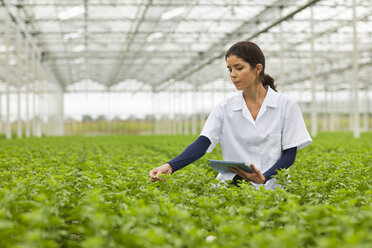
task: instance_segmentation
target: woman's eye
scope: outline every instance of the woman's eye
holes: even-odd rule
[[[239,71],[243,69],[244,68],[237,68],[238,71],[239,69]]]

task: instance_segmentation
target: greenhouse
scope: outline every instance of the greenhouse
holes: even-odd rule
[[[372,0],[188,0],[0,0],[0,221],[0,247],[323,247],[372,247],[372,130]],[[236,110],[226,114],[218,138],[211,134],[222,107],[240,95],[245,102],[241,112],[247,111],[255,129],[265,118],[267,127],[275,126],[275,116],[267,117],[276,106],[267,97],[277,95],[298,105],[299,121],[304,128],[303,143],[285,142],[285,127],[280,135],[276,152],[272,133],[247,134],[242,121],[236,131],[229,130],[230,117]],[[226,54],[239,41],[255,42],[263,52],[264,60],[256,77],[263,71],[275,79],[277,94],[267,84],[264,96],[255,114],[247,96],[248,88],[233,78],[241,73],[228,58],[252,64],[236,53]],[[264,178],[261,184],[243,177],[235,184],[218,181],[221,172],[210,167],[207,160],[252,163],[257,153],[274,161],[272,166],[278,164],[290,148],[294,148],[295,161],[283,167],[258,166],[259,174]],[[208,151],[192,161],[187,156],[201,137],[206,137]],[[247,152],[248,161],[233,156],[234,142],[244,136],[250,138],[241,149],[241,154]],[[159,173],[154,181],[151,173],[162,165],[169,165],[170,172]],[[297,113],[294,107],[281,119],[293,126],[298,124],[289,121]],[[272,179],[280,186],[273,190],[264,187]],[[295,128],[288,132],[291,138],[300,132]],[[250,143],[257,148],[251,157]],[[192,163],[187,168],[180,161]]]

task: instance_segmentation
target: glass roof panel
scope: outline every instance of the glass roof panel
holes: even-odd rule
[[[108,87],[134,79],[150,87],[166,89],[171,79],[192,83],[192,79],[204,77],[217,79],[223,76],[214,72],[213,66],[224,65],[223,54],[233,44],[238,41],[249,39],[259,44],[272,65],[274,77],[280,74],[279,57],[282,53],[285,61],[291,61],[290,71],[306,70],[311,62],[311,9],[313,7],[315,52],[320,63],[331,69],[334,63],[350,69],[350,53],[353,49],[352,0],[343,1],[329,0],[310,1],[306,0],[271,0],[267,1],[251,0],[194,0],[190,1],[146,0],[91,0],[87,2],[71,0],[29,0],[21,2],[17,0],[9,0],[9,12],[23,21],[20,26],[26,30],[43,53],[44,62],[57,77],[64,89],[82,79],[90,79]],[[357,16],[358,44],[361,63],[368,63],[367,58],[371,57],[372,25],[372,2],[368,0],[357,0]],[[3,8],[1,16],[9,14]],[[4,33],[4,25],[0,25],[0,32]],[[144,73],[138,74],[139,68],[144,68]],[[284,48],[281,54],[280,38]],[[0,44],[4,44],[4,39],[0,39]],[[12,32],[12,43],[15,36]],[[169,65],[164,69],[164,63]],[[342,73],[348,73],[346,68]]]

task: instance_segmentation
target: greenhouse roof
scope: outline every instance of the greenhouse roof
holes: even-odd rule
[[[0,20],[4,20],[4,16],[10,16],[13,23],[40,52],[43,65],[49,69],[65,91],[87,91],[91,90],[134,91],[148,90],[159,91],[170,89],[178,82],[184,82],[197,87],[222,78],[228,81],[228,75],[224,61],[224,53],[234,43],[241,40],[250,40],[259,44],[265,54],[267,61],[266,72],[275,77],[284,86],[290,85],[295,88],[308,87],[306,83],[311,77],[312,36],[314,40],[314,60],[319,89],[332,86],[336,90],[350,88],[353,48],[353,1],[319,0],[265,0],[192,0],[188,1],[174,0],[87,0],[83,1],[69,0],[2,0]],[[355,0],[357,17],[356,26],[360,84],[361,88],[368,86],[368,80],[372,75],[372,0]],[[0,39],[0,54],[5,52],[4,39]],[[15,44],[16,36],[13,29],[10,40]],[[0,25],[0,31],[4,37],[4,25]],[[15,66],[13,59],[10,65]]]

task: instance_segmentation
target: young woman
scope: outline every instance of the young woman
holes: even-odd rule
[[[261,50],[255,43],[243,41],[235,44],[227,51],[225,58],[231,80],[239,92],[216,105],[208,118],[198,139],[190,145],[179,155],[167,163],[150,171],[149,175],[152,181],[158,180],[158,174],[171,174],[202,157],[207,152],[211,152],[217,143],[221,144],[223,159],[227,161],[248,162],[254,172],[250,174],[239,168],[235,169],[231,168],[231,174],[224,177],[220,174],[216,178],[224,180],[230,179],[237,180],[247,180],[257,187],[264,183],[266,188],[274,188],[278,186],[272,177],[281,169],[290,167],[295,161],[297,151],[309,145],[312,140],[307,130],[300,110],[297,103],[287,96],[276,92],[276,87],[272,78],[264,72],[265,68],[265,58]]]

